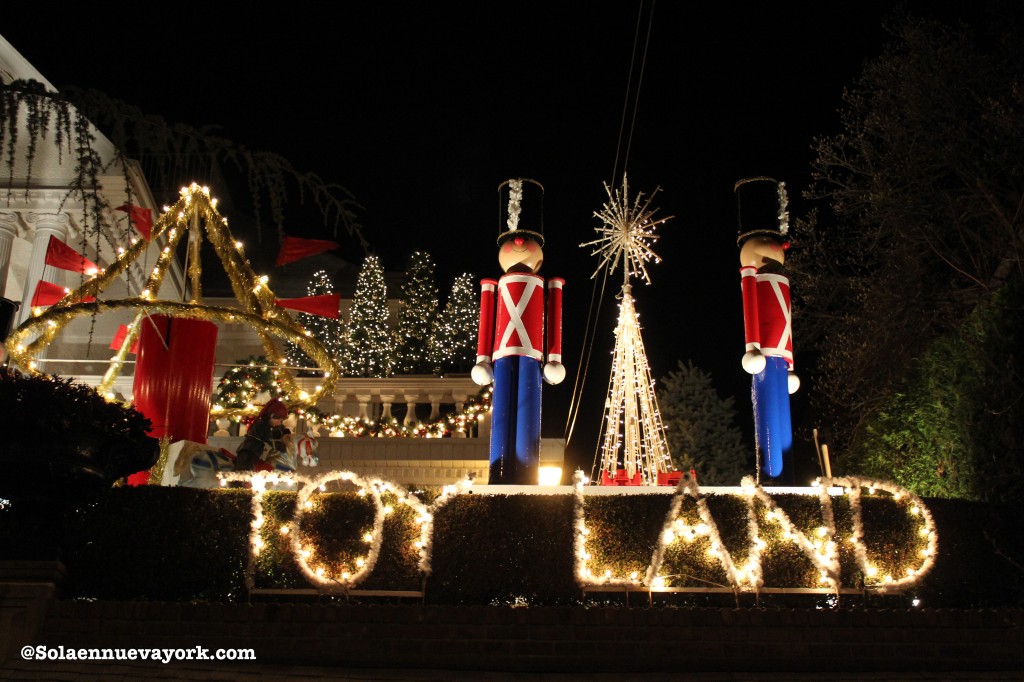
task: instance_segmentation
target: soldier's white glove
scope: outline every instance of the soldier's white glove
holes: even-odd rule
[[[566,375],[566,371],[563,364],[556,362],[547,362],[543,368],[543,375],[544,381],[550,385],[555,385],[561,383],[564,379]]]
[[[490,385],[494,379],[494,371],[491,362],[483,361],[475,364],[471,371],[471,377],[476,384],[481,386]]]
[[[751,350],[744,354],[741,361],[742,366],[745,371],[752,375],[758,374],[764,370],[766,366],[766,360],[759,350]]]
[[[799,388],[801,383],[799,378],[794,372],[790,371],[788,374],[788,390],[789,394],[794,394]]]

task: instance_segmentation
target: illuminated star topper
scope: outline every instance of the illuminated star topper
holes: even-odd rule
[[[622,187],[613,191],[605,182],[605,188],[609,198],[601,210],[593,214],[605,224],[594,229],[600,235],[598,239],[579,245],[583,247],[594,246],[591,255],[599,255],[601,259],[592,279],[603,268],[608,268],[608,273],[613,275],[621,260],[627,284],[631,274],[639,274],[649,285],[650,279],[645,266],[651,260],[659,264],[660,258],[650,247],[659,237],[654,231],[657,226],[670,220],[672,216],[655,219],[656,208],[650,208],[651,202],[661,188],[657,188],[645,201],[643,193],[638,193],[631,202],[628,193],[628,180],[624,175]]]

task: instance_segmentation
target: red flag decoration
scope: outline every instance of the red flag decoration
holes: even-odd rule
[[[276,306],[328,318],[339,319],[340,294],[334,293],[307,297],[276,300]]]
[[[276,262],[277,267],[311,256],[338,248],[340,244],[327,240],[306,239],[286,236],[284,240]]]
[[[149,208],[135,206],[126,203],[116,209],[128,213],[130,221],[137,231],[149,241],[153,224],[152,214]]]
[[[44,280],[39,280],[31,302],[31,307],[42,307],[56,304],[68,294],[71,290]],[[82,299],[82,302],[87,302],[96,301],[95,297],[89,296]]]
[[[61,269],[90,275],[95,275],[99,270],[95,264],[76,251],[59,239],[51,235],[45,258],[45,264]]]
[[[128,333],[128,326],[121,323],[110,345],[110,349],[119,350],[121,347]],[[134,354],[137,353],[138,345],[139,341],[137,336],[129,352]]]

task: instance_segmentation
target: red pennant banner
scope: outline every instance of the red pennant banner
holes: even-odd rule
[[[62,299],[69,293],[68,289],[41,279],[37,284],[31,303],[31,307],[42,307],[54,305]],[[87,302],[96,301],[95,297],[89,296],[83,299],[82,302]]]
[[[98,267],[91,261],[59,239],[51,235],[45,258],[45,264],[61,269],[81,273],[92,276],[98,272]]]
[[[121,347],[128,333],[128,326],[123,324],[119,326],[119,327],[109,347],[115,350],[120,350]],[[135,354],[137,353],[138,345],[138,336],[129,351],[129,352]]]
[[[333,293],[307,297],[276,300],[276,306],[328,318],[339,319],[340,294]]]
[[[277,267],[311,256],[338,248],[340,244],[327,240],[306,239],[286,236],[284,240],[276,262]]]
[[[137,231],[145,237],[146,241],[150,239],[153,223],[152,214],[149,208],[134,206],[127,203],[115,209],[128,213],[130,221]]]

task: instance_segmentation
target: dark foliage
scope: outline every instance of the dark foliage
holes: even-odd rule
[[[573,578],[572,497],[568,496],[511,495],[507,496],[460,496],[444,506],[435,518],[435,546],[432,575],[428,582],[428,600],[440,603],[551,603],[571,598],[578,591]]]
[[[243,491],[219,491],[218,495],[195,489],[143,486],[136,488],[115,488],[70,507],[63,528],[64,561],[69,568],[74,592],[79,597],[105,599],[192,600],[233,600],[245,598],[244,581],[247,557],[250,496]]]
[[[103,399],[89,386],[50,376],[26,376],[4,370],[0,374],[0,413],[16,416],[16,421],[5,435],[5,445],[0,451],[0,464],[7,471],[19,474],[0,477],[0,495],[11,498],[80,491],[108,486],[124,476],[154,466],[159,454],[158,441],[147,435],[151,422],[135,410]]]
[[[1024,165],[1024,136],[1024,57],[1019,42],[1020,8],[1003,3],[1002,14],[985,26],[947,26],[935,21],[904,17],[891,22],[892,43],[880,56],[867,62],[860,78],[844,95],[840,133],[817,140],[812,196],[822,210],[797,226],[791,264],[802,285],[797,289],[802,343],[813,345],[818,364],[812,384],[823,422],[831,424],[841,471],[855,473],[882,472],[921,495],[941,495],[1006,501],[1008,490],[1020,488],[1023,453],[1013,422],[1019,422],[1014,405],[1024,389],[1012,342],[978,333],[972,315],[998,312],[1005,320],[990,320],[989,330],[1006,329],[1011,318],[1021,319],[1020,296],[995,303],[1008,283],[1020,279],[1024,240]],[[986,443],[977,433],[998,432],[998,444]],[[1009,471],[991,462],[1010,459]],[[1000,483],[995,495],[984,481]]]

